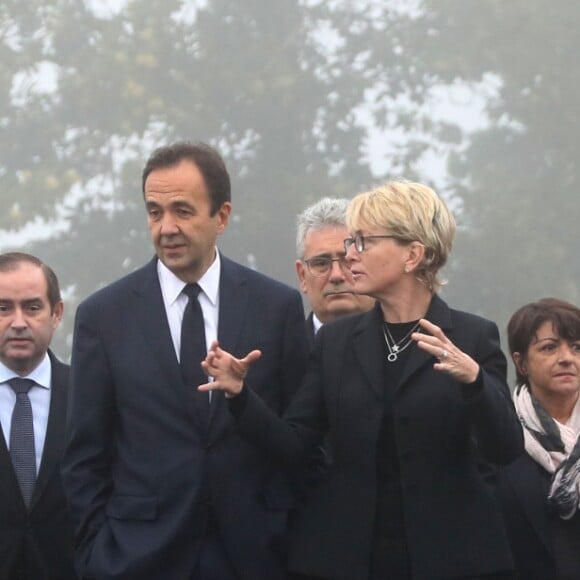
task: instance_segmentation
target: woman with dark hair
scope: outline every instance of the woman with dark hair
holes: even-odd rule
[[[224,390],[237,421],[237,429],[277,461],[299,465],[310,449],[327,435],[335,460],[295,522],[290,549],[289,568],[301,578],[373,580],[506,578],[513,566],[498,501],[477,470],[480,458],[495,464],[510,463],[523,449],[523,438],[505,380],[506,361],[500,349],[497,327],[488,320],[452,309],[437,295],[441,282],[438,273],[448,260],[456,225],[449,209],[432,189],[418,183],[394,182],[355,197],[348,208],[345,248],[356,291],[376,298],[376,307],[367,313],[343,318],[323,326],[316,338],[314,350],[302,387],[282,420],[243,381],[248,366],[261,354],[257,350],[237,360],[214,344],[203,367],[216,381],[199,388]]]
[[[553,298],[547,298],[524,306],[514,313],[508,324],[509,347],[516,369],[517,383],[513,399],[523,427],[526,453],[500,472],[498,486],[504,509],[505,519],[519,578],[523,580],[580,580],[580,518],[578,511],[580,504],[580,309],[569,303]]]

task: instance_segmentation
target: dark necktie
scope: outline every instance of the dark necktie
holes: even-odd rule
[[[36,480],[36,460],[34,440],[33,419],[32,409],[28,394],[31,387],[36,383],[32,379],[14,378],[7,382],[16,394],[16,401],[12,415],[10,437],[10,455],[25,505],[29,507]]]
[[[199,417],[202,425],[206,428],[209,417],[209,394],[205,392],[199,392],[196,386],[208,382],[208,378],[204,373],[199,363],[206,358],[207,352],[203,315],[198,298],[201,289],[198,284],[187,284],[182,291],[189,299],[185,309],[183,317],[181,335],[180,364],[183,380],[189,392],[195,411]]]

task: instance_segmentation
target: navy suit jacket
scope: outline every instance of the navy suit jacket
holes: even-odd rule
[[[0,580],[13,580],[18,577],[24,580],[71,580],[76,578],[73,566],[73,527],[69,516],[61,480],[61,458],[64,450],[67,395],[66,395],[69,367],[59,361],[50,353],[52,369],[51,392],[48,422],[42,458],[37,480],[29,510],[25,507],[4,437],[0,435]]]
[[[162,298],[156,258],[142,268],[92,295],[77,308],[73,345],[68,449],[65,458],[65,483],[77,528],[77,563],[80,574],[100,578],[185,580],[193,573],[204,508],[211,503],[230,558],[242,580],[274,580],[282,577],[287,513],[294,501],[286,477],[275,463],[264,459],[257,448],[236,434],[222,394],[213,392],[208,433],[201,429],[181,377]],[[307,348],[302,301],[297,291],[221,256],[218,338],[223,347],[241,357],[259,347],[263,355],[252,368],[246,380],[275,414],[283,412],[292,397],[306,366]]]
[[[444,301],[435,296],[425,317],[442,328],[451,341],[481,364],[481,384],[474,390],[433,369],[434,357],[416,347],[411,349],[398,385],[392,385],[394,426],[400,467],[405,528],[413,579],[473,577],[508,570],[513,567],[498,500],[478,472],[480,456],[493,463],[506,464],[523,451],[523,437],[505,380],[506,362],[499,346],[499,335],[495,324],[473,315],[448,308]],[[313,356],[301,388],[280,422],[250,390],[242,401],[230,400],[240,433],[263,446],[269,456],[283,458],[293,465],[326,434],[333,452],[333,463],[297,519],[290,548],[290,569],[323,578],[368,579],[376,506],[376,450],[383,416],[385,351],[382,314],[378,305],[367,313],[343,318],[323,326],[317,334]]]
[[[310,312],[306,320],[307,335],[309,347],[311,350],[314,346],[315,336],[313,316],[313,312]]]

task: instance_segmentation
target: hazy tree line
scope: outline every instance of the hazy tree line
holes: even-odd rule
[[[23,249],[39,255],[55,268],[65,289],[68,317],[55,349],[66,357],[73,313],[78,301],[98,287],[137,267],[152,255],[140,190],[140,171],[153,147],[178,138],[209,141],[223,152],[233,179],[234,219],[220,245],[229,256],[294,285],[294,217],[304,206],[325,195],[351,196],[389,178],[403,176],[433,185],[454,207],[460,227],[444,293],[454,305],[486,315],[503,327],[512,311],[523,303],[549,294],[580,302],[578,239],[580,203],[577,163],[580,138],[578,107],[579,68],[577,56],[580,7],[576,1],[518,0],[426,0],[422,1],[348,0],[134,0],[114,2],[73,0],[4,0],[0,5],[0,182],[2,250]],[[478,111],[473,126],[457,110]]]

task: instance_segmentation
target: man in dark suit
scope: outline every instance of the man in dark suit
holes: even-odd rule
[[[302,292],[306,295],[311,310],[306,320],[309,348],[313,348],[315,335],[323,325],[344,316],[369,311],[376,302],[373,298],[355,293],[351,273],[345,259],[344,240],[350,236],[346,226],[346,216],[349,200],[344,198],[335,198],[325,197],[307,208],[297,217],[296,250],[298,258],[294,264]],[[323,446],[317,447],[309,461],[309,467],[298,475],[295,483],[302,496],[306,496],[316,487],[324,472],[332,462],[332,451],[327,439]]]
[[[142,268],[89,297],[77,310],[73,347],[68,450],[65,456],[65,484],[77,526],[77,565],[81,575],[100,579],[229,580],[275,580],[283,577],[287,513],[295,501],[284,472],[236,433],[222,394],[208,396],[197,391],[197,385],[207,382],[199,365],[214,338],[240,355],[259,346],[265,354],[248,376],[248,385],[278,414],[284,410],[300,382],[306,364],[307,344],[300,293],[226,258],[216,250],[216,239],[226,229],[231,211],[229,175],[219,154],[207,145],[181,142],[156,150],[145,166],[142,182],[148,222],[157,257]]]
[[[311,311],[307,319],[307,329],[310,345],[313,346],[315,335],[322,325],[346,315],[368,311],[374,304],[374,298],[354,293],[352,276],[345,260],[344,240],[350,236],[346,226],[346,213],[349,203],[347,199],[326,197],[304,210],[297,218],[296,250],[298,258],[295,265],[301,289],[308,299]]]
[[[58,361],[48,349],[53,333],[59,325],[63,310],[58,281],[53,271],[36,257],[22,253],[0,254],[0,420],[2,431],[0,448],[0,580],[66,580],[76,578],[73,567],[73,529],[70,521],[60,477],[60,462],[65,440],[66,390],[69,367]]]

